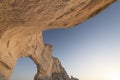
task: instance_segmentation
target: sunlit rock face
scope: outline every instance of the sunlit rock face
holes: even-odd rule
[[[52,77],[51,76],[52,80],[79,80],[76,78],[72,77],[70,78],[65,70],[62,66],[58,58],[53,57],[53,62],[52,71],[52,75],[51,73]]]
[[[53,66],[54,60],[52,56],[53,47],[51,45],[45,44],[44,43],[42,36],[42,31],[57,28],[68,28],[76,25],[81,23],[91,17],[95,15],[104,9],[110,4],[114,2],[116,0],[0,0],[0,80],[9,80],[17,61],[19,57],[29,57],[33,60],[37,67],[37,74],[36,74],[34,79],[37,80],[50,80],[51,76],[53,76],[53,78],[57,76],[62,76],[55,73],[51,73],[53,72]],[[62,74],[65,74],[64,70]],[[67,79],[67,74],[66,77]]]

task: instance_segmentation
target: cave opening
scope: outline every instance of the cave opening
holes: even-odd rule
[[[11,76],[10,80],[33,80],[34,78],[35,73],[36,75],[37,70],[36,66],[33,61],[29,58],[20,58],[17,62],[16,66]]]

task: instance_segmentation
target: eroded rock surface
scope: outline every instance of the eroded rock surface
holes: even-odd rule
[[[70,78],[65,70],[62,66],[58,58],[53,58],[53,62],[52,73],[52,80],[79,80],[79,79],[72,77]]]
[[[35,80],[49,80],[51,76],[52,72],[52,65],[54,61],[52,57],[52,53],[53,49],[51,45],[45,44],[44,43],[42,36],[42,31],[57,28],[68,28],[76,25],[95,15],[101,11],[105,8],[110,4],[114,2],[116,0],[0,0],[0,79],[3,80],[9,80],[17,61],[19,57],[29,57],[34,61],[37,66],[37,73],[35,76]],[[64,76],[62,75],[58,75],[53,73],[54,77],[59,76]],[[64,70],[62,74],[65,74]]]

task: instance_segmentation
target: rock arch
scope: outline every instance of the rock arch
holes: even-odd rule
[[[37,66],[37,73],[35,77],[35,80],[50,80],[50,79],[52,72],[52,67],[53,59],[52,54],[53,48],[51,45],[45,44],[42,38],[42,31],[57,28],[68,28],[76,25],[81,23],[87,19],[97,14],[109,5],[115,1],[116,0],[0,0],[0,79],[4,80],[8,80],[12,73],[18,59],[18,58],[23,57],[29,57],[34,61]]]

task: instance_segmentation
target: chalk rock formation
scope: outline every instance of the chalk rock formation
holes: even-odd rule
[[[52,80],[78,80],[78,79],[73,77],[69,78],[69,76],[68,76],[66,71],[65,70],[62,66],[58,58],[53,58],[53,62],[52,71]]]
[[[37,66],[37,73],[35,76],[35,80],[41,80],[43,79],[48,80],[51,76],[53,59],[51,55],[53,50],[53,49],[51,45],[45,45],[43,41],[42,35],[42,31],[57,28],[68,28],[76,25],[95,15],[105,8],[110,4],[114,2],[116,0],[0,0],[0,79],[5,80],[9,80],[17,61],[19,57],[29,57],[34,61]]]

